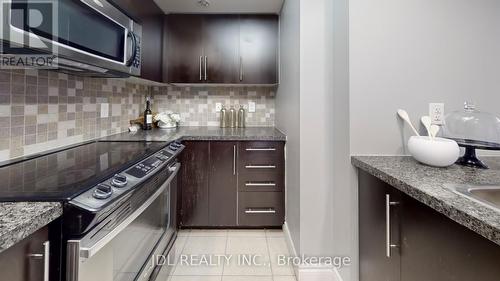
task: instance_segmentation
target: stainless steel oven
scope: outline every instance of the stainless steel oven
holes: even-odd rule
[[[2,25],[9,28],[0,35],[3,42],[3,53],[19,50],[25,53],[35,52],[52,53],[58,57],[57,61],[59,70],[83,75],[90,73],[93,76],[117,76],[140,75],[141,63],[141,45],[142,27],[106,0],[0,0],[2,12]],[[39,40],[42,44],[36,44]]]
[[[135,192],[120,201],[121,206],[113,208],[113,212],[104,219],[81,238],[67,240],[66,281],[108,281],[153,280],[159,269],[152,260],[154,256],[167,253],[176,237],[176,214],[177,183],[176,176],[181,164],[175,162],[171,166],[166,166],[141,185],[135,188]],[[128,174],[129,180],[134,181],[133,177]]]

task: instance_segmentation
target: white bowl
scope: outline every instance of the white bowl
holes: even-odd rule
[[[458,145],[455,141],[447,139],[441,138],[435,138],[431,140],[428,136],[411,136],[408,142],[408,148],[412,156],[418,161],[424,164],[437,167],[446,167],[451,165],[455,163],[459,156],[460,150]]]

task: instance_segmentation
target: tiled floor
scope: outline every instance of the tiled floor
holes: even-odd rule
[[[278,265],[278,256],[289,256],[282,230],[181,230],[173,249],[176,254],[176,264],[167,275],[165,269],[156,280],[161,281],[296,281],[292,267],[287,265]],[[229,262],[214,263],[210,265],[188,265],[180,263],[179,259],[181,255],[185,257],[210,257],[214,258],[219,256],[230,257]],[[237,261],[244,256],[255,258],[257,265],[243,265]]]

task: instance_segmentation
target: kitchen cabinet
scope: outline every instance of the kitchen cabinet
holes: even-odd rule
[[[284,222],[284,142],[270,142],[248,141],[237,142],[229,141],[216,141],[196,142],[188,141],[182,157],[181,182],[181,197],[179,202],[181,216],[180,221],[180,227],[264,227],[281,226]],[[197,162],[192,164],[187,161]]]
[[[180,189],[180,200],[178,200],[178,220],[182,226],[191,226],[189,227],[205,226],[209,224],[209,172],[208,168],[209,158],[209,142],[199,141],[184,142],[186,147],[181,155],[181,168],[179,177]]]
[[[209,226],[234,226],[236,223],[237,189],[236,187],[237,183],[236,164],[237,142],[210,142],[209,179]]]
[[[203,19],[203,15],[179,15],[173,14],[167,16],[165,23],[166,41],[166,70],[164,74],[166,78],[165,82],[176,83],[199,83],[204,79],[203,66],[204,57],[203,56],[203,39],[202,35]]]
[[[166,55],[166,83],[208,84],[278,84],[278,43],[279,37],[278,16],[270,15],[209,15],[171,14],[166,17],[165,31],[167,40]]]
[[[359,178],[359,196],[360,280],[380,281],[393,280],[409,281],[424,280],[434,281],[497,280],[500,275],[498,264],[500,257],[500,246],[448,218],[420,202],[398,191],[391,186],[366,173],[360,171]],[[387,194],[391,194],[391,201],[398,205],[391,205],[390,214],[391,243],[397,247],[392,248],[390,259],[386,255],[386,227],[385,200]]]
[[[248,84],[274,84],[278,83],[278,50],[279,26],[278,16],[274,15],[240,15],[240,54],[241,66],[240,79],[239,83]]]
[[[396,204],[401,200],[401,193],[382,182],[375,180],[369,175],[360,171],[359,180],[359,254],[360,281],[400,281],[400,255],[399,248],[389,246],[398,244],[398,238],[395,234],[399,233],[399,213],[401,206]],[[390,202],[394,202],[392,206]]]
[[[45,274],[49,274],[45,267],[48,267],[49,258],[46,256],[48,252],[50,244],[49,242],[48,227],[44,227],[11,247],[0,253],[0,264],[1,280],[18,281],[40,281],[45,280]]]

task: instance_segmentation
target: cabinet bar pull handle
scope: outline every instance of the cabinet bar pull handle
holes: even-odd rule
[[[207,80],[207,56],[205,56],[204,59],[204,78],[206,82]]]
[[[199,61],[199,79],[201,82],[203,78],[202,73],[202,72],[203,56],[200,56]]]
[[[391,249],[393,248],[397,248],[397,245],[393,244],[391,244],[391,221],[390,223],[391,206],[399,205],[399,202],[391,201],[390,199],[390,195],[386,193],[386,256],[387,258],[391,258]]]
[[[250,169],[274,169],[277,167],[274,165],[246,165],[245,168]]]
[[[236,175],[236,145],[233,145],[233,175]]]
[[[245,186],[254,187],[260,186],[265,187],[275,187],[276,185],[276,184],[272,182],[262,183],[252,182],[249,182],[245,183]]]
[[[49,274],[50,254],[50,243],[51,242],[47,241],[43,243],[44,249],[44,253],[42,254],[30,254],[26,255],[30,258],[35,259],[43,259],[44,261],[43,280],[44,281],[49,281]]]
[[[264,209],[257,209],[247,208],[245,211],[246,214],[275,214],[276,212],[276,210],[272,208]]]
[[[247,148],[244,150],[249,151],[276,151],[276,148]]]
[[[240,81],[243,81],[243,64],[241,55],[240,58]]]

